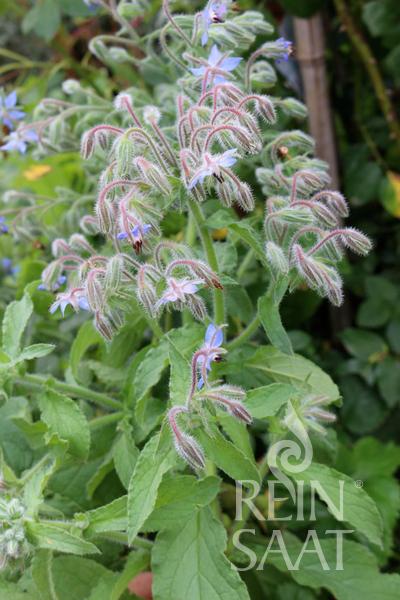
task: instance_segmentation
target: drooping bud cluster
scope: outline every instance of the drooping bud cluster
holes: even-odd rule
[[[203,408],[207,403],[223,409],[238,420],[246,424],[251,424],[252,419],[243,402],[246,396],[245,391],[239,387],[210,381],[209,376],[213,362],[219,362],[227,351],[222,347],[223,341],[223,328],[210,324],[207,328],[203,345],[193,355],[191,365],[191,385],[187,398],[186,405],[175,406],[168,411],[168,420],[172,430],[176,450],[193,469],[205,468],[205,460],[203,451],[194,436],[190,435],[182,429],[182,425],[178,424],[177,417],[180,416],[180,421],[188,427],[190,419],[197,413],[207,427],[207,414]]]
[[[51,312],[71,306],[75,310],[90,311],[100,332],[109,340],[121,325],[129,299],[135,296],[152,318],[160,318],[164,309],[188,310],[202,322],[207,316],[205,288],[222,289],[220,275],[190,250],[172,249],[171,240],[162,239],[163,217],[172,208],[185,211],[213,196],[227,207],[235,206],[246,212],[255,208],[254,192],[242,175],[244,162],[261,154],[263,166],[255,171],[266,197],[265,250],[273,281],[286,277],[292,289],[303,282],[338,305],[342,299],[341,279],[335,267],[345,247],[365,255],[371,244],[363,234],[341,225],[341,221],[348,213],[347,205],[340,193],[326,190],[329,180],[325,163],[312,157],[315,144],[311,137],[299,130],[288,131],[266,135],[265,129],[275,125],[280,111],[295,118],[303,118],[307,110],[299,100],[266,96],[265,91],[276,79],[274,64],[289,60],[293,44],[283,38],[268,41],[253,52],[251,48],[257,34],[272,34],[272,29],[259,13],[249,11],[239,15],[230,0],[208,1],[202,11],[193,16],[175,17],[171,12],[168,0],[163,0],[163,7],[166,23],[160,31],[160,46],[183,75],[178,81],[179,92],[169,85],[155,87],[153,97],[143,90],[133,88],[119,93],[113,100],[105,98],[74,80],[63,82],[64,99],[52,98],[42,101],[35,111],[36,122],[32,126],[41,150],[75,149],[80,135],[82,156],[88,160],[88,173],[92,176],[100,162],[104,163],[92,214],[91,199],[76,199],[63,192],[61,202],[71,201],[66,240],[57,237],[52,244],[53,262],[43,271],[41,288],[60,293],[51,307]],[[123,36],[131,26],[119,12],[120,35],[93,40],[90,46],[102,60],[141,62],[130,54],[131,40]],[[13,235],[33,237],[37,230],[31,221],[36,210],[35,201],[23,200],[25,204],[10,225]],[[247,62],[232,53],[238,47],[250,52]],[[71,224],[80,227],[82,233],[71,232]],[[134,31],[135,44],[140,45],[139,33]],[[176,123],[171,119],[175,103]],[[47,202],[37,198],[39,208]]]
[[[325,408],[331,404],[331,399],[323,395],[308,394],[298,399],[293,399],[288,403],[285,415],[281,423],[290,429],[292,423],[299,419],[307,429],[313,430],[321,434],[327,433],[323,424],[330,424],[335,422],[336,418],[335,414],[329,411]]]

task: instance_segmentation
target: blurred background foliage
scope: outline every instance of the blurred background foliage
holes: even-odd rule
[[[296,350],[311,358],[331,373],[340,385],[344,398],[340,423],[344,439],[373,434],[381,439],[399,441],[398,423],[400,414],[400,273],[400,142],[398,118],[391,110],[400,99],[400,3],[396,0],[287,0],[271,1],[239,0],[238,9],[253,8],[264,11],[286,37],[293,35],[293,17],[308,18],[321,10],[326,32],[326,61],[340,169],[340,186],[351,205],[351,224],[373,237],[375,249],[367,259],[343,260],[342,271],[348,291],[343,315],[344,329],[338,330],[328,306],[310,291],[300,291],[286,299],[283,309],[284,319]],[[58,97],[60,84],[67,78],[76,78],[100,95],[110,99],[121,89],[132,86],[145,90],[169,78],[163,69],[147,71],[145,67],[138,71],[134,64],[112,59],[101,63],[89,50],[89,42],[94,36],[112,34],[116,27],[111,19],[79,0],[2,0],[0,9],[0,84],[6,91],[17,88],[20,103],[29,114],[44,96]],[[3,155],[0,161],[0,190],[20,189],[56,200],[58,187],[71,188],[78,194],[85,194],[87,183],[77,149],[71,148],[68,152],[36,160],[29,156]],[[0,236],[1,307],[21,292],[26,284],[37,279],[46,262],[48,252],[46,235],[40,233],[25,246],[15,245],[9,236]],[[282,97],[289,91],[303,97],[299,71],[294,59],[289,69],[282,69],[280,87]],[[258,282],[261,273],[249,264],[247,276],[249,289]],[[193,10],[194,1],[174,2],[175,11]],[[138,2],[138,11],[131,21],[134,27],[145,27]],[[154,0],[150,3],[152,15],[156,15],[161,2]],[[239,299],[238,310],[246,310],[246,305]],[[68,325],[63,325],[58,335],[62,338]],[[178,220],[170,227],[180,230]],[[0,213],[8,214],[5,203]]]

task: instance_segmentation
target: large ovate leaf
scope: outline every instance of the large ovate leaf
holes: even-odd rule
[[[62,440],[68,441],[68,449],[71,454],[77,458],[83,459],[88,455],[90,443],[90,434],[88,422],[76,402],[65,396],[53,390],[49,389],[39,397],[39,404],[41,411],[41,417],[48,427],[51,432],[56,435]]]
[[[340,396],[339,390],[330,377],[316,365],[308,359],[296,354],[289,356],[270,346],[266,346],[258,349],[251,359],[246,363],[249,368],[259,370],[266,374],[273,381],[290,384],[305,391],[309,390],[318,395],[326,395],[332,402],[338,400]]]
[[[305,470],[299,473],[289,473],[294,479],[312,485],[321,499],[326,503],[329,511],[337,518],[349,524],[355,529],[367,537],[370,541],[378,546],[382,544],[382,536],[383,530],[381,517],[374,501],[360,485],[350,477],[323,464],[313,463]]]
[[[179,524],[174,528],[162,531],[158,534],[152,554],[153,592],[155,600],[175,600],[179,599],[202,600],[249,600],[249,596],[243,581],[224,555],[226,543],[226,536],[223,526],[212,514],[208,507],[194,512],[191,518],[184,523]]]
[[[245,404],[253,418],[261,419],[273,416],[289,401],[292,396],[296,394],[296,390],[292,385],[283,383],[275,383],[268,385],[253,389],[248,392]]]
[[[94,554],[99,553],[98,549],[95,545],[88,541],[83,539],[77,535],[72,533],[64,528],[50,523],[36,522],[33,521],[26,524],[28,536],[32,544],[39,548],[79,555]]]
[[[13,359],[17,358],[20,352],[21,340],[22,336],[33,310],[33,305],[30,297],[26,292],[20,301],[15,301],[8,305],[4,315],[2,326],[2,347],[8,356]]]
[[[159,435],[155,435],[149,440],[139,456],[129,484],[128,495],[128,535],[129,541],[133,541],[154,508],[157,496],[158,489],[161,483],[163,476],[176,462],[176,453],[172,447],[165,453],[157,452],[159,441]]]

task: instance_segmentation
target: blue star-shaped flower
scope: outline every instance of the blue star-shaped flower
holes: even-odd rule
[[[227,80],[221,72],[227,73],[233,71],[238,66],[242,59],[241,57],[227,57],[226,54],[221,53],[216,45],[213,45],[208,58],[202,66],[189,69],[196,77],[203,77],[205,74],[208,80],[208,74],[216,73],[210,78],[214,85],[223,83]]]
[[[17,95],[15,91],[13,91],[4,98],[0,96],[0,119],[5,126],[10,130],[14,129],[14,121],[22,120],[25,116],[25,113],[15,108],[17,104]]]

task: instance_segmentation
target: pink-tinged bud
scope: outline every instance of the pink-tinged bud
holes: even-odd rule
[[[110,202],[103,198],[100,198],[96,204],[95,209],[99,228],[102,233],[109,234],[113,232],[115,224],[115,213],[113,205]]]
[[[83,235],[79,234],[74,234],[70,237],[69,241],[71,248],[76,251],[82,251],[87,252],[90,254],[95,254],[95,250],[94,249],[89,243]]]
[[[145,123],[149,125],[154,123],[158,124],[161,118],[161,114],[157,106],[152,105],[148,105],[144,107],[143,112],[143,118],[145,122]]]
[[[99,332],[107,341],[111,341],[115,332],[115,329],[112,323],[105,315],[98,311],[95,315],[94,323],[96,328]]]
[[[318,193],[311,199],[312,201],[323,200],[325,199],[327,206],[339,217],[344,218],[348,217],[349,213],[349,208],[347,203],[345,199],[341,193],[336,191],[325,190]]]
[[[140,172],[143,178],[150,186],[154,187],[164,194],[168,196],[171,192],[171,187],[169,181],[159,167],[153,163],[152,163],[143,157],[139,157],[134,161],[136,166]]]
[[[187,296],[187,305],[189,309],[197,320],[204,322],[207,316],[207,310],[204,301],[200,298],[193,295]]]
[[[48,264],[48,265],[43,271],[41,277],[43,284],[45,288],[50,290],[55,287],[59,278],[62,274],[63,266],[59,260],[55,260]]]
[[[319,202],[309,202],[310,207],[319,222],[323,225],[329,227],[333,227],[337,226],[338,222],[337,216],[335,214],[331,209]]]
[[[231,401],[228,403],[224,403],[228,411],[232,416],[250,426],[253,420],[251,416],[242,403],[235,401]]]
[[[343,302],[343,290],[341,286],[337,285],[331,285],[331,286],[327,288],[327,297],[331,303],[335,306],[341,306]]]
[[[81,154],[82,156],[85,160],[90,158],[93,154],[95,146],[95,142],[94,135],[91,130],[89,130],[84,133],[81,139]]]
[[[53,240],[51,245],[51,249],[52,253],[55,258],[59,258],[67,254],[68,254],[72,253],[72,249],[70,245],[63,239],[62,238],[58,238],[54,240]]]
[[[324,270],[321,263],[312,258],[307,256],[303,249],[299,244],[295,244],[292,249],[292,258],[299,273],[305,280],[310,287],[314,289],[322,290],[326,290],[326,281],[324,275]]]
[[[372,243],[366,235],[357,230],[353,228],[347,228],[342,231],[341,238],[345,246],[352,250],[356,253],[361,255],[365,255],[369,253],[372,248]]]
[[[136,293],[138,300],[149,314],[153,315],[155,312],[157,301],[157,296],[155,287],[151,281],[151,277],[148,270],[148,266],[145,265],[139,268],[137,276],[137,286]]]
[[[91,310],[96,311],[103,311],[105,302],[105,297],[102,285],[99,280],[100,276],[104,277],[104,272],[98,269],[94,269],[88,273],[85,286],[85,294]]]
[[[239,107],[241,107],[249,103],[254,102],[258,115],[264,119],[271,124],[276,122],[276,113],[275,108],[272,101],[268,96],[252,94],[246,97],[240,102]]]
[[[104,279],[104,285],[105,293],[106,297],[107,297],[115,293],[119,288],[121,284],[124,264],[123,256],[117,254],[110,258],[107,263],[106,271]]]
[[[237,189],[237,194],[236,199],[241,208],[245,211],[248,212],[254,209],[255,204],[253,195],[252,191],[250,187],[247,183],[240,183]]]
[[[81,219],[79,224],[82,231],[87,235],[97,235],[99,232],[98,222],[96,218],[90,215],[86,215],[81,218]]]
[[[204,454],[199,444],[194,437],[182,432],[179,437],[174,436],[174,442],[177,453],[194,469],[205,469],[205,463]]]
[[[203,469],[205,466],[205,461],[203,452],[199,444],[195,438],[182,431],[182,430],[177,423],[177,418],[180,414],[189,413],[188,409],[184,406],[175,406],[169,410],[167,418],[173,433],[174,439],[174,443],[177,453],[194,469]]]

